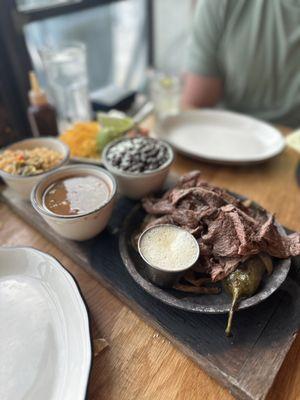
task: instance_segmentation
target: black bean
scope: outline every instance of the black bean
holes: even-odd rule
[[[137,173],[149,170],[150,171],[157,169],[168,160],[169,157],[167,149],[164,145],[150,138],[137,137],[139,138],[125,139],[109,149],[107,156],[107,160],[114,166],[122,170]]]
[[[143,149],[144,153],[148,153],[152,150],[152,146],[150,145],[146,145]]]

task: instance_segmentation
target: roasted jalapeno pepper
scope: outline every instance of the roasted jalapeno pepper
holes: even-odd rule
[[[223,281],[223,286],[227,293],[232,296],[232,302],[231,307],[229,313],[227,326],[225,331],[227,336],[231,335],[232,320],[234,311],[235,311],[240,300],[245,297],[249,297],[255,294],[260,284],[265,270],[265,266],[263,262],[259,257],[256,256],[251,258],[244,263],[227,277]]]

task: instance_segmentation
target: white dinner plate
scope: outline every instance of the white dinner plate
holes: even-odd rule
[[[236,164],[255,163],[265,161],[279,154],[284,148],[285,142],[280,132],[272,126],[266,123],[248,116],[232,112],[220,110],[203,109],[197,110],[185,111],[176,116],[172,116],[165,119],[157,126],[156,133],[158,137],[166,140],[179,151],[187,155],[211,162]]]
[[[32,248],[17,247],[19,248],[0,248],[0,353],[1,357],[0,370],[0,400],[85,400],[86,393],[91,364],[91,343],[87,310],[74,280],[58,261],[46,254]]]

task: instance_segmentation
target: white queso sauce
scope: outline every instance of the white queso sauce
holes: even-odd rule
[[[158,225],[158,226],[151,228],[142,235],[139,242],[139,248],[140,252],[146,261],[152,266],[161,269],[171,271],[179,271],[189,267],[196,262],[199,254],[199,245],[191,234],[187,231],[174,225]]]
[[[80,215],[89,213],[96,210],[107,202],[110,197],[110,189],[105,181],[97,177],[90,175],[84,175],[80,176],[74,176],[59,180],[50,185],[45,191],[43,195],[43,206],[53,213],[60,215]]]

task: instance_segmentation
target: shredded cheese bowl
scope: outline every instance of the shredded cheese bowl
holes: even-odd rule
[[[15,143],[0,152],[0,175],[7,185],[14,190],[23,198],[29,200],[32,189],[38,182],[42,178],[49,172],[54,170],[67,163],[69,159],[69,148],[59,140],[51,137],[47,138],[36,138],[26,139]]]
[[[97,148],[97,136],[100,130],[100,126],[98,122],[90,121],[92,122],[79,122],[69,129],[60,135],[60,140],[64,143],[70,147],[71,157],[84,158],[98,159],[100,156],[99,152]]]

